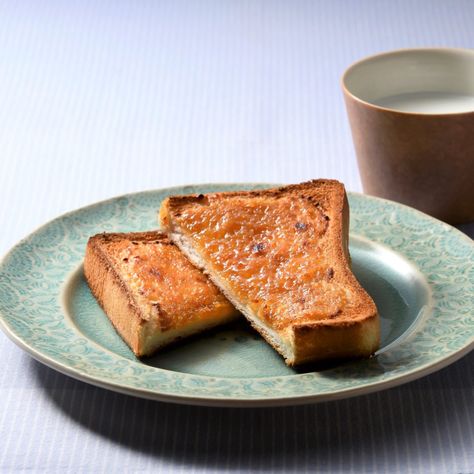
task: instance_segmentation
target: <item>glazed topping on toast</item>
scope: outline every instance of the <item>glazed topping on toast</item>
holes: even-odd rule
[[[231,305],[208,278],[191,264],[174,245],[167,241],[139,241],[122,240],[108,243],[108,250],[121,274],[122,279],[126,282],[136,297],[138,303],[142,304],[149,309],[149,318],[159,318],[161,330],[180,327],[196,319],[202,319],[216,314],[219,309],[228,309]]]
[[[231,289],[263,319],[270,323],[276,329],[282,329],[294,322],[313,321],[337,316],[348,303],[348,290],[337,281],[337,271],[330,264],[325,250],[327,230],[330,223],[324,208],[326,203],[317,202],[310,196],[216,196],[210,195],[185,205],[174,216],[185,233],[192,236],[203,256],[210,261],[214,270],[231,285]]]

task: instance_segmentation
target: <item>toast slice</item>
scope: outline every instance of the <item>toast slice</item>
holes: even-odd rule
[[[349,208],[343,183],[333,180],[315,180],[307,183],[260,191],[173,196],[164,201],[160,210],[160,219],[162,227],[193,264],[204,271],[234,305],[245,315],[252,325],[285,359],[289,366],[325,359],[370,356],[378,349],[380,337],[379,318],[375,304],[351,272],[348,244]]]
[[[88,241],[84,263],[84,274],[91,290],[119,334],[137,356],[150,355],[158,349],[182,338],[229,321],[240,315],[210,280],[189,262],[174,244],[162,232],[144,232],[142,233],[104,233],[93,236]]]

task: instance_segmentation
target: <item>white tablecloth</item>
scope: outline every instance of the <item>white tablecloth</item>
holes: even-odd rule
[[[388,49],[419,46],[474,47],[474,5],[473,1],[370,0],[360,1],[251,0],[105,1],[26,0],[0,2],[0,249],[2,253],[37,226],[63,212],[121,193],[188,183],[234,181],[296,182],[315,177],[334,177],[346,183],[347,189],[360,192],[360,182],[338,80],[345,67],[360,57]],[[0,472],[202,472],[227,471],[394,472],[472,473],[474,469],[474,354],[439,372],[404,386],[368,396],[305,407],[278,409],[217,409],[167,405],[115,394],[71,379],[37,363],[0,334]]]

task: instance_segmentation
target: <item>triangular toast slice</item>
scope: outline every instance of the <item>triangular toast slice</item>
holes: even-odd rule
[[[282,354],[289,366],[329,358],[358,357],[370,356],[378,349],[380,337],[379,318],[374,302],[358,282],[351,271],[348,243],[349,209],[344,185],[334,180],[316,180],[306,183],[259,191],[173,196],[164,201],[159,212],[162,228],[197,268],[201,268],[271,345]]]
[[[230,321],[240,315],[216,287],[203,273],[193,266],[165,234],[158,232],[143,232],[141,233],[104,233],[93,236],[88,241],[84,263],[84,274],[91,290],[117,331],[137,356],[150,355],[158,349],[182,338]]]

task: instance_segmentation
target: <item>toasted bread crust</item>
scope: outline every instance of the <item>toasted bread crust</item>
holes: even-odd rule
[[[348,248],[349,209],[347,198],[343,185],[336,180],[314,180],[309,182],[266,190],[218,193],[198,195],[173,196],[164,201],[160,210],[160,218],[162,226],[174,241],[195,265],[204,270],[227,297],[249,320],[268,342],[284,355],[287,363],[293,365],[329,358],[369,356],[375,352],[379,345],[380,334],[378,313],[374,302],[361,286],[350,269],[350,258]],[[350,289],[356,304],[350,309],[319,321],[302,322],[294,321],[285,329],[276,334],[272,327],[263,324],[250,307],[243,302],[225,280],[221,278],[211,263],[199,251],[193,243],[192,236],[188,235],[180,224],[180,218],[187,210],[191,215],[193,206],[200,205],[204,206],[212,202],[234,197],[249,199],[258,197],[278,198],[285,197],[316,199],[316,205],[320,205],[328,215],[328,225],[329,242],[326,251],[337,269],[336,278]]]
[[[215,288],[206,283],[203,288],[214,288],[211,292],[207,293],[211,299],[216,291],[215,307],[194,307],[195,317],[177,327],[173,327],[173,317],[162,310],[159,301],[153,303],[153,318],[138,298],[137,290],[131,287],[127,280],[119,270],[117,261],[112,258],[111,244],[120,243],[136,244],[145,243],[151,245],[170,246],[170,250],[165,253],[179,259],[181,255],[165,234],[155,231],[150,232],[98,234],[90,238],[86,248],[86,254],[84,262],[84,274],[92,292],[117,331],[137,356],[149,355],[157,349],[165,346],[185,337],[226,322],[236,317],[238,314]],[[174,277],[166,270],[167,276],[172,283]],[[139,272],[145,271],[140,263]],[[191,267],[192,273],[198,271]],[[184,262],[186,257],[181,256]]]
[[[115,241],[121,238],[121,234],[99,234],[90,238],[87,245],[84,263],[84,275],[92,293],[106,314],[116,330],[129,345],[133,352],[138,356],[142,355],[141,338],[142,326],[145,319],[140,308],[126,284],[120,277],[114,265],[107,256],[103,246],[111,241]],[[127,238],[140,238],[140,234],[125,234]],[[147,237],[152,236],[149,232]]]

